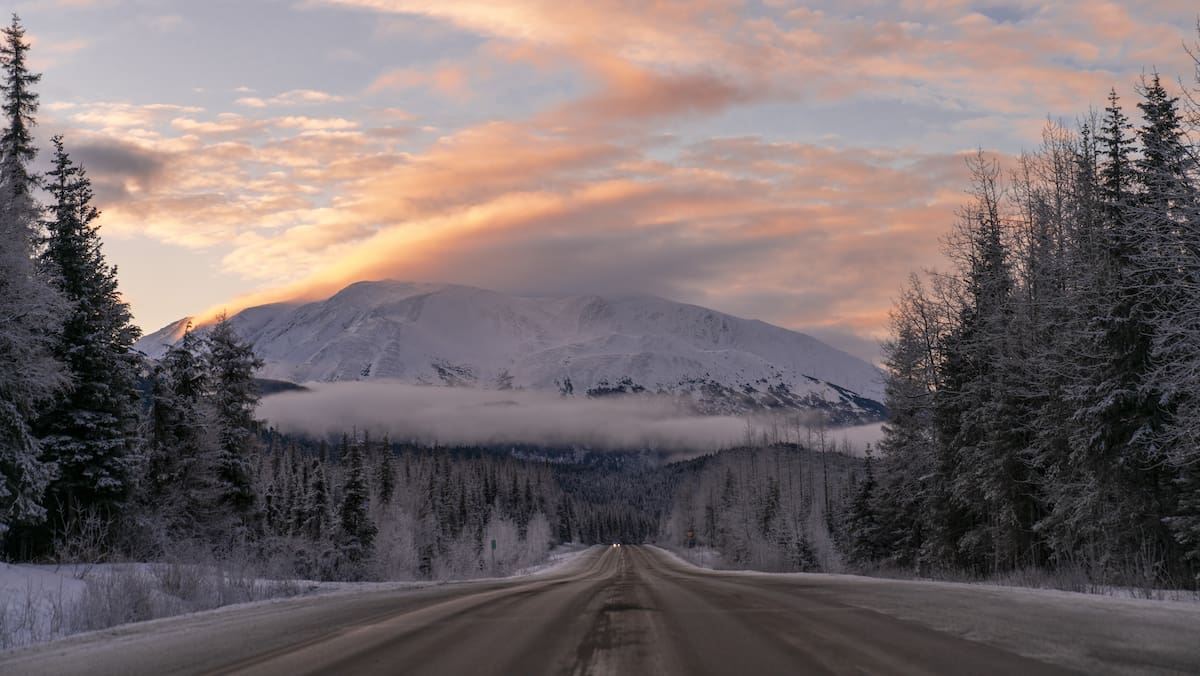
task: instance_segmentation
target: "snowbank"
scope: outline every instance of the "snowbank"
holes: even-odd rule
[[[452,584],[469,580],[450,582],[325,582],[309,580],[274,580],[238,575],[235,571],[191,564],[144,563],[45,565],[0,563],[0,651],[47,641],[86,631],[232,606],[244,607],[303,594],[333,595],[421,588],[439,584]],[[589,547],[573,545],[554,549],[545,562],[516,571],[511,577],[539,576],[566,572]]]

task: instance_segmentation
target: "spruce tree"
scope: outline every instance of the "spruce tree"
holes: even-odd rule
[[[65,381],[63,370],[53,354],[61,327],[61,315],[66,306],[60,294],[36,268],[34,258],[38,233],[39,214],[31,195],[36,183],[28,167],[36,154],[31,133],[39,99],[32,89],[41,76],[29,72],[26,60],[29,47],[19,20],[14,14],[12,23],[0,33],[4,127],[0,137],[0,536],[4,536],[14,525],[43,523],[45,517],[44,492],[55,472],[54,464],[41,459],[41,447],[30,426],[45,403]]]
[[[1132,156],[1135,140],[1131,134],[1132,126],[1120,103],[1120,98],[1113,88],[1109,93],[1107,105],[1097,139],[1100,143],[1100,151],[1103,158],[1099,174],[1104,203],[1110,222],[1122,219],[1130,197],[1132,178]]]
[[[377,491],[380,503],[386,505],[391,503],[395,492],[396,484],[394,461],[394,454],[391,446],[385,436],[376,475]]]
[[[218,452],[216,475],[221,486],[219,500],[241,523],[242,535],[251,535],[258,528],[257,499],[254,489],[251,456],[255,449],[257,425],[254,415],[259,396],[254,376],[255,371],[263,365],[255,355],[252,348],[238,337],[227,317],[222,314],[207,336],[207,362]]]
[[[106,263],[95,222],[100,214],[92,204],[92,188],[83,168],[75,164],[64,149],[61,137],[51,139],[54,147],[53,168],[47,175],[46,188],[52,199],[46,224],[47,236],[40,260],[44,273],[51,278],[70,304],[55,352],[68,371],[72,382],[38,419],[37,428],[43,439],[43,456],[58,465],[60,475],[50,486],[51,527],[69,531],[84,519],[99,518],[107,522],[117,517],[131,490],[138,446],[139,398],[136,381],[139,363],[131,349],[140,332],[132,323],[128,304],[120,300],[116,269]]]
[[[1003,334],[1011,319],[1014,282],[1001,213],[997,165],[980,155],[970,164],[975,178],[975,202],[964,211],[949,253],[960,262],[963,300],[958,310],[955,329],[945,340],[945,358],[935,416],[940,454],[936,466],[939,493],[934,500],[936,530],[927,544],[937,548],[934,557],[949,565],[980,570],[994,562],[992,545],[1000,530],[1012,531],[1014,524],[995,524],[988,519],[991,514],[1011,515],[1012,497],[1005,487],[1014,465],[1010,443],[997,432],[1007,403],[1004,385],[1008,348]]]
[[[161,527],[164,547],[174,542],[195,539],[209,541],[228,530],[228,520],[218,507],[215,478],[216,450],[209,424],[212,414],[207,394],[209,377],[202,352],[203,342],[189,324],[180,340],[169,347],[152,372],[152,390],[147,457],[139,494],[142,507],[156,523],[149,525]]]
[[[914,274],[891,314],[892,338],[882,344],[886,374],[884,381],[889,417],[883,428],[883,439],[880,445],[882,467],[879,495],[881,524],[879,542],[896,562],[911,565],[919,563],[923,545],[923,532],[927,530],[929,499],[928,477],[933,474],[936,460],[932,414],[935,395],[939,390],[937,355],[941,336],[933,305],[927,298],[924,284]]]
[[[303,510],[304,531],[309,540],[315,543],[320,543],[331,536],[332,521],[330,488],[325,463],[318,459],[314,459],[309,465],[308,479]]]
[[[1140,300],[1135,270],[1139,237],[1135,218],[1134,139],[1116,94],[1112,92],[1099,130],[1098,207],[1101,214],[1095,227],[1097,245],[1089,247],[1093,259],[1082,262],[1090,272],[1082,279],[1087,286],[1079,304],[1087,312],[1080,324],[1079,361],[1065,390],[1072,411],[1073,479],[1057,487],[1067,502],[1053,508],[1070,525],[1067,530],[1075,534],[1075,548],[1088,552],[1089,563],[1105,570],[1118,562],[1122,552],[1133,552],[1142,538],[1144,505],[1139,506],[1138,467],[1145,461],[1150,419],[1155,415],[1153,403],[1145,397],[1153,332],[1145,306]]]
[[[368,557],[372,550],[376,529],[368,513],[370,499],[363,450],[359,443],[352,443],[341,460],[345,470],[340,509],[340,517],[342,553],[349,561],[360,561]]]
[[[1181,543],[1188,558],[1200,563],[1200,474],[1195,466],[1200,454],[1196,449],[1196,413],[1200,408],[1197,371],[1200,366],[1200,312],[1196,306],[1200,293],[1200,196],[1195,149],[1188,146],[1178,97],[1170,96],[1156,72],[1142,87],[1142,126],[1137,130],[1142,152],[1134,167],[1139,193],[1133,216],[1137,235],[1134,264],[1139,299],[1153,331],[1149,370],[1141,391],[1150,443],[1145,444],[1137,488],[1144,496],[1143,528],[1146,533],[1159,535],[1156,545],[1169,552]],[[1163,523],[1173,529],[1175,541],[1166,539]]]
[[[850,559],[861,564],[875,562],[882,557],[881,529],[876,506],[878,485],[875,476],[873,455],[868,447],[864,464],[864,477],[857,487],[848,514],[847,531]]]
[[[3,29],[0,41],[0,54],[5,72],[3,112],[7,125],[0,137],[0,147],[5,152],[2,159],[5,186],[12,195],[30,195],[36,184],[36,178],[29,170],[29,164],[36,158],[37,150],[33,143],[32,129],[36,123],[34,117],[39,107],[39,97],[33,90],[33,86],[40,82],[42,76],[29,71],[27,61],[30,44],[25,38],[25,30],[17,15],[13,14],[11,24]]]

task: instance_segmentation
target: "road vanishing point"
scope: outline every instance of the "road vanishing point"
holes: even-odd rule
[[[590,549],[559,569],[538,576],[309,596],[141,623],[76,636],[0,656],[0,674],[46,674],[246,674],[292,676],[307,674],[524,674],[943,674],[1200,673],[1200,604],[1124,599],[968,585],[824,575],[778,575],[706,570],[687,565],[662,550],[647,545]]]

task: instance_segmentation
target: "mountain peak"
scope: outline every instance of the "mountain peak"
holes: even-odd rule
[[[646,295],[621,294],[521,296],[467,286],[384,280],[354,283],[325,300],[308,303],[285,303],[247,308],[230,319],[239,333],[251,342],[266,364],[262,376],[294,381],[394,380],[408,384],[572,392],[574,396],[601,396],[633,392],[672,395],[703,413],[743,413],[764,409],[823,409],[842,422],[877,421],[883,414],[881,373],[873,366],[805,334],[697,306]],[[137,347],[154,357],[154,346],[182,335],[177,322],[143,339]]]

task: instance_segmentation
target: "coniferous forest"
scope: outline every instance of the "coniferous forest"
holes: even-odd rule
[[[35,143],[40,75],[30,72],[25,32],[16,17],[1,35],[3,130],[0,143],[0,536],[9,561],[167,560],[190,556],[250,558],[268,574],[316,579],[440,579],[509,574],[544,560],[552,546],[564,543],[649,542],[719,554],[720,565],[773,570],[907,569],[923,574],[986,576],[1027,569],[1072,572],[1096,583],[1186,587],[1200,583],[1200,146],[1189,135],[1200,120],[1194,100],[1176,95],[1158,74],[1146,75],[1131,106],[1111,92],[1105,110],[1085,114],[1076,125],[1048,124],[1042,145],[1005,168],[982,152],[968,160],[974,185],[945,244],[950,270],[915,273],[897,298],[884,351],[889,417],[883,441],[865,460],[832,450],[822,437],[804,444],[764,443],[677,462],[650,451],[577,454],[575,449],[421,447],[352,430],[320,440],[285,434],[256,419],[259,360],[224,317],[202,331],[189,331],[157,361],[131,350],[139,335],[102,248],[90,180],[60,136],[41,149]],[[39,175],[32,168],[39,152],[48,154],[51,169]]]
[[[1200,280],[1200,148],[1191,135],[1200,121],[1196,100],[1171,94],[1164,77],[1152,72],[1141,80],[1132,106],[1110,91],[1104,110],[1085,114],[1074,127],[1048,123],[1040,147],[1022,155],[1008,172],[982,153],[971,159],[972,192],[944,246],[952,269],[913,275],[893,306],[891,339],[884,346],[889,414],[877,483],[859,508],[858,559],[893,563],[926,571],[965,571],[983,575],[1034,567],[1067,571],[1100,583],[1185,586],[1200,582]]]

